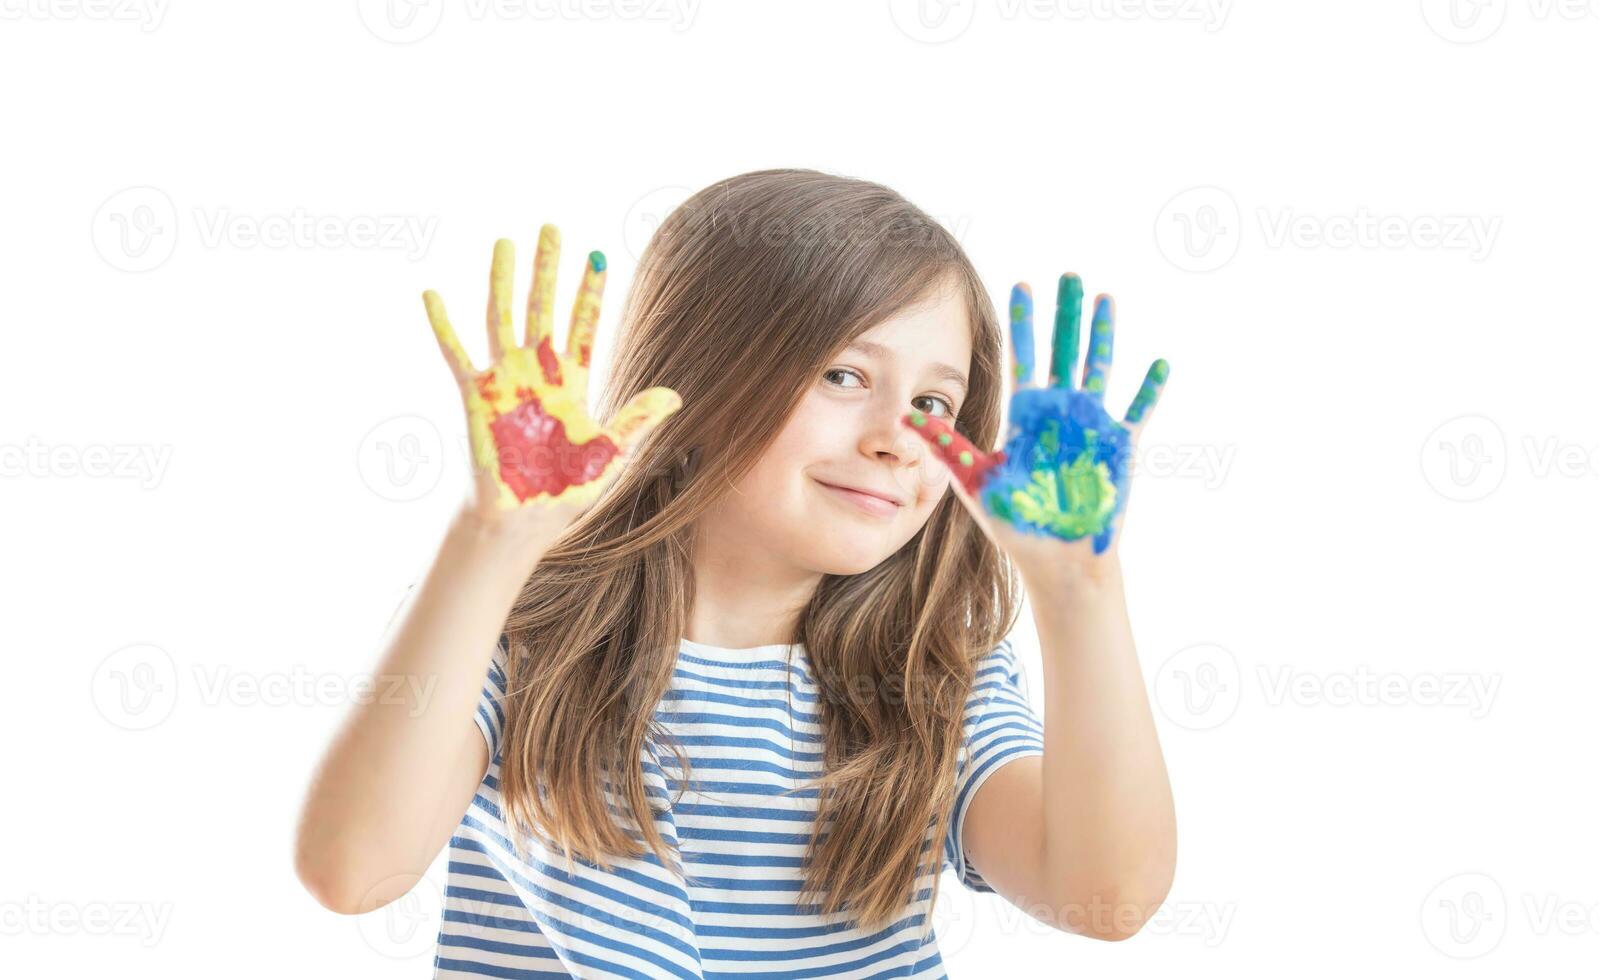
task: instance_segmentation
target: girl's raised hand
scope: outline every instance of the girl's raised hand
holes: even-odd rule
[[[471,511],[487,523],[544,524],[553,536],[582,514],[616,478],[635,448],[658,423],[682,406],[679,395],[668,387],[642,390],[603,427],[590,417],[587,406],[590,358],[606,273],[605,257],[598,251],[590,252],[572,314],[565,353],[556,353],[553,342],[553,307],[560,246],[559,230],[548,224],[541,227],[527,307],[524,344],[515,343],[512,311],[515,253],[513,242],[501,238],[494,245],[487,316],[491,365],[476,371],[450,325],[441,298],[430,289],[422,297],[437,341],[460,387],[466,410],[474,472]]]
[[[1111,550],[1125,514],[1133,450],[1169,375],[1165,359],[1154,360],[1122,421],[1112,418],[1104,409],[1104,395],[1111,358],[1114,310],[1109,295],[1096,300],[1080,388],[1074,387],[1073,374],[1077,367],[1083,291],[1079,277],[1069,273],[1060,278],[1047,388],[1034,383],[1033,302],[1029,285],[1020,282],[1013,288],[1010,311],[1013,390],[1008,415],[1011,429],[1004,448],[991,454],[978,449],[944,420],[914,411],[901,419],[931,445],[951,473],[956,491],[979,524],[1025,570],[1047,571],[1064,560],[1089,559]]]

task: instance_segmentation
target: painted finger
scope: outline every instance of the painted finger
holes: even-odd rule
[[[526,347],[537,348],[541,342],[548,340],[553,348],[554,303],[561,242],[559,230],[552,223],[541,226],[534,262],[533,281],[528,298],[525,329]]]
[[[968,494],[975,496],[987,473],[1003,461],[1003,453],[988,454],[978,449],[965,437],[942,419],[929,416],[918,410],[901,417],[902,423],[908,425],[931,446]]]
[[[1111,365],[1114,327],[1114,308],[1112,299],[1102,293],[1096,300],[1084,368],[1082,389],[1102,401],[1106,386],[1108,372]]]
[[[1169,363],[1162,358],[1154,361],[1148,370],[1142,384],[1126,412],[1124,421],[1130,425],[1141,426],[1151,415],[1169,375]]]
[[[682,399],[675,390],[665,387],[653,387],[640,392],[621,408],[606,429],[607,436],[626,454],[630,454],[659,423],[682,407]]]
[[[586,369],[590,363],[594,338],[599,318],[601,299],[605,283],[607,266],[605,257],[601,251],[594,251],[589,254],[580,288],[573,307],[566,354],[570,358]]]
[[[514,243],[508,239],[500,239],[495,242],[490,275],[490,294],[487,314],[490,343],[490,356],[493,361],[498,362],[508,350],[515,346],[512,310],[515,252]]]
[[[434,290],[427,290],[422,295],[427,315],[440,348],[455,377],[460,384],[466,385],[477,372],[455,333],[448,319],[442,299]]]
[[[1013,391],[1037,386],[1034,380],[1035,360],[1033,322],[1033,299],[1030,286],[1022,281],[1013,287],[1010,303],[1010,331],[1011,335],[1010,362]]]
[[[1052,338],[1051,363],[1048,382],[1051,387],[1072,388],[1075,369],[1078,358],[1079,336],[1083,291],[1080,277],[1067,272],[1061,276],[1058,286],[1054,330]]]

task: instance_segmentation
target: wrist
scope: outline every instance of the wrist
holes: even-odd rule
[[[1053,563],[1044,568],[1021,568],[1020,574],[1029,595],[1040,599],[1047,596],[1051,602],[1069,602],[1075,600],[1095,601],[1107,594],[1121,591],[1123,582],[1122,569],[1118,553],[1112,549],[1106,554],[1083,561],[1065,561]]]
[[[449,540],[478,559],[530,569],[549,548],[558,535],[539,523],[517,519],[513,514],[504,519],[488,517],[464,504],[452,515],[447,534]]]

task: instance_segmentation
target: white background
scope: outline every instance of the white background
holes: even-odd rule
[[[694,188],[754,168],[805,166],[887,182],[957,232],[1002,307],[1014,280],[1033,282],[1045,323],[1063,270],[1118,298],[1119,326],[1109,400],[1119,412],[1156,355],[1171,361],[1171,380],[1145,437],[1123,548],[1136,636],[1179,806],[1180,868],[1165,912],[1128,943],[1104,944],[1054,931],[947,878],[943,946],[952,976],[1588,976],[1599,957],[1599,845],[1595,844],[1594,549],[1599,533],[1594,229],[1599,207],[1591,142],[1599,4],[1377,2],[926,2],[451,4],[78,4],[0,0],[5,160],[0,213],[6,348],[0,359],[0,568],[6,675],[0,689],[8,805],[0,819],[0,942],[7,976],[428,976],[438,899],[424,892],[359,921],[318,907],[292,874],[292,827],[306,781],[406,586],[421,573],[466,482],[459,398],[430,334],[418,294],[440,290],[470,351],[485,351],[478,322],[493,239],[516,239],[520,298],[540,222],[558,223],[567,244],[557,308],[568,310],[583,252],[600,247],[613,267],[596,363],[604,365],[636,254],[655,222]],[[323,222],[320,237],[274,237],[295,214]],[[1038,645],[1027,616],[1020,643],[1039,700]]]

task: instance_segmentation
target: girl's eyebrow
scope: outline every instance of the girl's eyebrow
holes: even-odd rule
[[[891,361],[895,359],[894,351],[884,345],[869,341],[857,339],[850,342],[846,349],[857,350],[871,357]],[[943,362],[932,362],[935,377],[949,381],[959,387],[963,395],[968,392],[966,377],[955,368]]]

